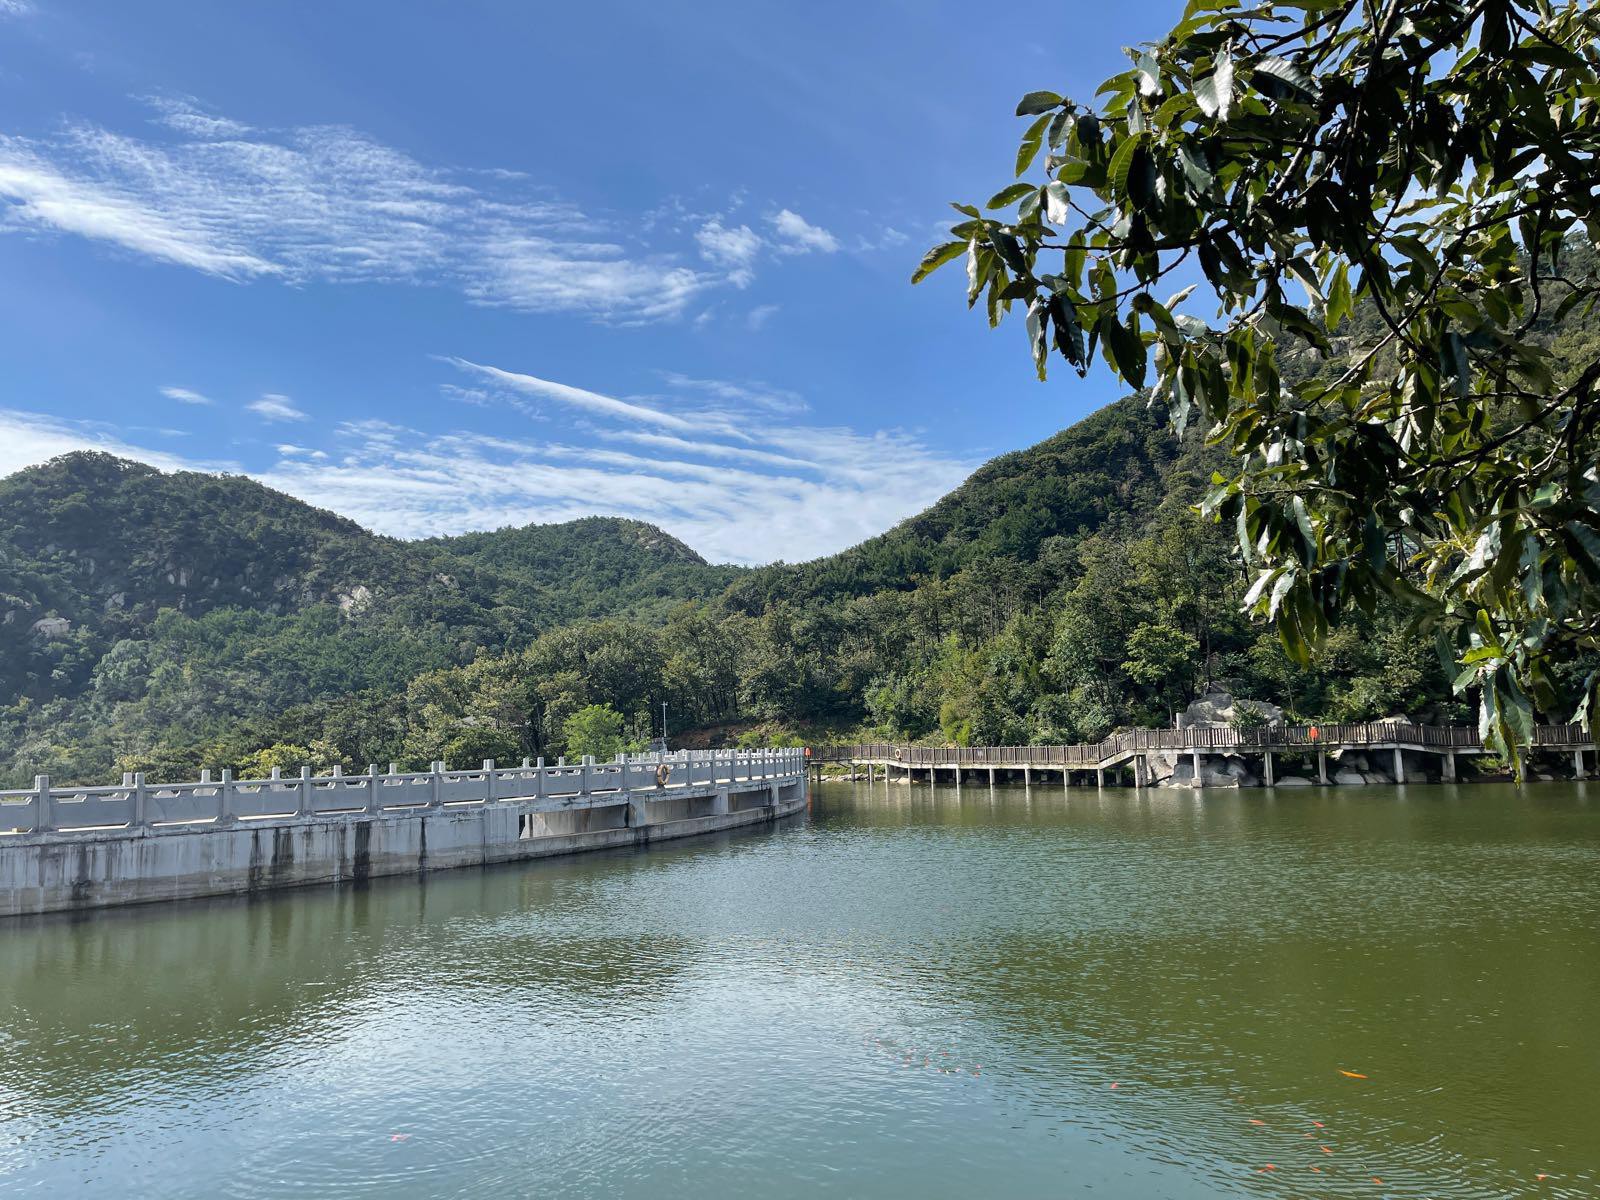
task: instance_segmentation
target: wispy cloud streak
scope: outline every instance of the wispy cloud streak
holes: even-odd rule
[[[159,137],[138,137],[75,121],[48,139],[0,136],[0,227],[83,237],[129,253],[232,280],[379,282],[453,287],[475,303],[534,312],[562,312],[620,324],[673,318],[709,289],[749,283],[751,267],[735,244],[694,267],[684,261],[692,246],[664,250],[630,243],[608,223],[530,183],[515,172],[434,168],[345,126],[311,126],[267,131],[206,111],[183,99],[153,98]]]

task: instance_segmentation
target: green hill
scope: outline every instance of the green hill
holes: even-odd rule
[[[13,782],[43,771],[67,777],[103,777],[119,758],[159,744],[194,744],[251,720],[353,693],[403,690],[417,675],[526,647],[538,633],[576,619],[622,612],[656,617],[674,598],[719,594],[732,570],[709,567],[682,543],[644,523],[598,519],[418,543],[384,537],[243,477],[166,472],[103,454],[78,452],[0,479],[0,776]]]
[[[741,572],[735,567],[709,565],[697,552],[654,525],[634,520],[596,516],[553,525],[532,525],[432,539],[417,545],[436,548],[503,577],[558,595],[564,618],[595,617],[617,612],[661,613],[672,601],[713,597]]]

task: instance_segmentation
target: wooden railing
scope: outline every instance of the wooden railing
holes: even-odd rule
[[[1092,768],[1126,756],[1149,751],[1260,751],[1395,745],[1439,751],[1478,751],[1483,747],[1476,728],[1465,726],[1432,726],[1390,722],[1367,722],[1293,726],[1270,725],[1244,729],[1222,727],[1129,730],[1091,744],[982,747],[936,747],[888,744],[839,745],[814,748],[810,755],[813,763],[877,761],[909,766],[1023,767],[1028,766]],[[1537,726],[1531,743],[1535,747],[1593,746],[1594,735],[1580,725]]]

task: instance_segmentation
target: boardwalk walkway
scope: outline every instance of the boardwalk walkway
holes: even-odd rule
[[[1352,752],[1387,755],[1394,780],[1431,776],[1418,761],[1419,756],[1436,766],[1440,779],[1454,780],[1458,756],[1485,753],[1476,728],[1462,726],[1430,726],[1391,722],[1247,728],[1138,729],[1115,734],[1099,743],[1068,745],[945,747],[881,744],[827,746],[812,750],[811,761],[816,771],[831,763],[866,767],[871,778],[877,770],[927,771],[931,782],[941,770],[950,772],[959,786],[963,772],[987,771],[992,781],[997,771],[1020,772],[1027,781],[1034,772],[1056,772],[1069,785],[1074,772],[1094,773],[1096,783],[1119,782],[1131,770],[1133,784],[1143,787],[1175,761],[1186,759],[1189,781],[1203,787],[1205,761],[1219,756],[1261,763],[1260,781],[1272,787],[1282,757],[1316,763],[1316,782],[1330,783],[1329,764]],[[1570,753],[1575,776],[1586,778],[1596,746],[1593,733],[1578,725],[1537,727],[1532,742],[1532,750]]]

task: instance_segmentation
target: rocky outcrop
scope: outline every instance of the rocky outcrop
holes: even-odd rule
[[[1185,712],[1177,716],[1176,725],[1178,729],[1193,728],[1237,727],[1245,723],[1260,725],[1283,723],[1284,713],[1280,707],[1264,701],[1237,699],[1221,686],[1214,685],[1200,698],[1189,705]]]
[[[65,636],[72,629],[72,623],[69,619],[57,616],[38,619],[30,627],[30,632],[43,638],[47,639]]]

